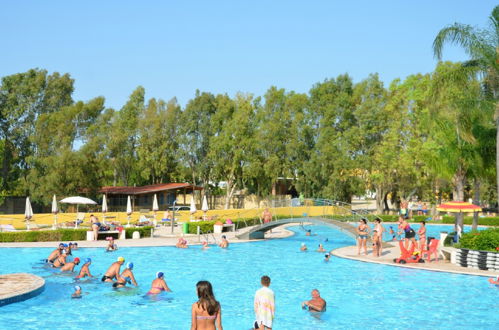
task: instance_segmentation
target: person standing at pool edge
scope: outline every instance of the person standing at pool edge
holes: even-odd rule
[[[271,281],[270,277],[265,275],[261,277],[261,282],[262,288],[258,289],[255,294],[254,303],[254,307],[256,319],[254,326],[255,329],[264,330],[268,330],[272,329],[273,320],[275,316],[275,296],[273,291],[269,288]]]

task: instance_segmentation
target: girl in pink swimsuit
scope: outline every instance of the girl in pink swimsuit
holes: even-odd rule
[[[211,283],[207,281],[199,281],[196,286],[197,288],[197,293],[199,300],[192,305],[191,329],[204,330],[215,330],[217,329],[222,330],[221,311],[220,303],[215,299],[212,288]]]

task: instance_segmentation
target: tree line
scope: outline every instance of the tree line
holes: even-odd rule
[[[462,63],[440,62],[433,72],[394,80],[386,87],[376,73],[357,83],[346,73],[314,84],[308,93],[298,93],[273,86],[261,97],[241,92],[233,96],[197,91],[183,108],[174,97],[167,101],[155,98],[146,99],[146,90],[139,85],[119,110],[106,107],[104,96],[87,101],[73,100],[74,82],[70,75],[37,69],[2,77],[0,89],[0,116],[1,196],[31,196],[33,200],[48,204],[53,194],[60,196],[85,193],[95,197],[100,187],[108,185],[139,185],[185,181],[204,186],[209,194],[225,195],[228,207],[230,198],[239,190],[265,197],[269,195],[279,178],[288,178],[305,197],[320,197],[349,201],[353,195],[363,195],[368,191],[376,192],[378,212],[386,208],[388,200],[396,201],[416,196],[430,202],[453,196],[457,201],[472,198],[485,202],[496,201],[495,103],[483,95],[483,82],[475,75],[463,74]],[[223,189],[217,183],[227,182]]]

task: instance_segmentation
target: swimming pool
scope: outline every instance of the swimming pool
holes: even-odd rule
[[[74,256],[93,258],[91,270],[94,275],[101,275],[120,254],[135,264],[134,273],[139,284],[139,288],[114,291],[108,283],[93,282],[81,283],[85,296],[81,299],[70,299],[74,284],[71,277],[54,274],[37,262],[48,255],[51,249],[40,248],[0,249],[1,273],[30,272],[46,278],[46,289],[41,295],[26,301],[5,306],[0,311],[0,328],[32,329],[62,327],[68,329],[108,328],[123,329],[190,329],[190,306],[196,300],[195,283],[202,278],[211,281],[217,298],[221,303],[224,329],[249,329],[253,321],[253,294],[259,287],[260,276],[267,273],[272,279],[271,288],[276,292],[276,318],[273,329],[416,328],[497,328],[499,317],[497,310],[498,288],[488,283],[486,278],[402,268],[360,262],[332,257],[331,263],[323,263],[323,253],[311,252],[299,253],[300,242],[304,242],[312,249],[322,242],[327,250],[355,243],[341,232],[325,226],[312,226],[313,231],[318,236],[306,237],[299,226],[291,228],[297,235],[283,239],[231,245],[226,251],[214,247],[204,252],[198,246],[185,250],[168,247],[140,248],[124,248],[109,254],[100,249],[81,249],[74,252]],[[328,303],[328,310],[319,319],[300,308],[301,301],[309,299],[312,288],[318,288]],[[157,298],[144,297],[157,271],[164,271],[167,283],[173,291]],[[430,228],[436,231],[451,230],[447,227]]]

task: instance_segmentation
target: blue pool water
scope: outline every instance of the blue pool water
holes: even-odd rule
[[[90,257],[94,260],[90,270],[95,275],[101,275],[120,254],[135,264],[134,272],[140,287],[114,291],[108,283],[92,282],[80,283],[86,295],[81,299],[70,299],[74,284],[72,277],[58,274],[42,267],[37,261],[47,256],[52,249],[40,248],[0,249],[0,273],[30,272],[46,278],[46,289],[42,294],[32,299],[2,307],[0,311],[0,329],[29,329],[52,328],[79,329],[190,329],[190,306],[196,299],[195,284],[198,280],[206,279],[212,282],[217,299],[221,302],[224,329],[249,329],[253,321],[253,295],[259,284],[260,275],[267,274],[272,278],[271,288],[276,292],[276,318],[273,329],[403,329],[412,328],[495,329],[499,324],[498,306],[499,288],[488,283],[486,278],[409,269],[359,262],[333,257],[330,263],[323,263],[323,253],[298,251],[301,242],[305,242],[311,249],[328,238],[324,245],[327,250],[355,243],[337,230],[321,226],[309,226],[317,236],[307,237],[299,226],[291,228],[297,235],[284,239],[231,245],[227,251],[215,247],[203,252],[197,245],[185,250],[168,247],[144,248],[122,248],[117,252],[107,253],[100,249],[80,249],[73,254],[81,258]],[[318,318],[301,309],[300,302],[309,298],[312,288],[318,288],[328,303],[328,311]],[[144,297],[157,270],[165,272],[165,278],[172,291],[156,298]],[[433,231],[451,230],[447,227],[429,228]]]

